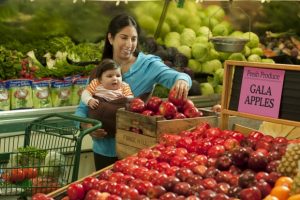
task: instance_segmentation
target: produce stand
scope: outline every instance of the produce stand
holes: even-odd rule
[[[1,151],[0,155],[1,177],[1,182],[0,187],[1,195],[8,196],[28,196],[40,192],[47,192],[55,190],[73,181],[77,180],[78,174],[82,141],[85,135],[101,127],[101,123],[96,120],[77,117],[72,115],[58,114],[48,114],[34,120],[26,127],[25,132],[0,136],[0,147]],[[74,122],[92,123],[94,127],[84,130],[77,129]],[[14,178],[14,172],[17,171],[17,174],[25,174],[25,170],[35,170],[35,172],[20,178],[20,176]],[[63,119],[64,125],[60,124]]]

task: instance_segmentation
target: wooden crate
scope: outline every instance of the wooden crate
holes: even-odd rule
[[[179,131],[186,130],[195,126],[201,122],[208,122],[213,125],[217,125],[217,121],[215,113],[205,110],[199,110],[203,111],[204,115],[203,117],[191,118],[182,119],[166,120],[161,116],[147,116],[137,113],[131,112],[122,108],[117,111],[116,121],[117,133],[122,130],[133,132],[132,129],[140,130],[140,134],[150,136],[155,138],[159,137],[161,133],[178,133]]]
[[[197,125],[202,122],[207,122],[214,126],[218,125],[217,117],[215,113],[204,109],[199,109],[204,113],[203,117],[180,119],[170,120],[166,120],[160,116],[147,116],[125,110],[126,109],[119,109],[117,113],[116,124],[117,129],[116,134],[116,151],[118,158],[122,159],[137,152],[142,149],[155,145],[158,141],[161,134],[166,133],[171,133],[177,134],[181,131],[189,129]],[[133,131],[138,129],[139,133]]]

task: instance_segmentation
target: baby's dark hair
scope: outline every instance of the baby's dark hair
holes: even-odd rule
[[[97,66],[96,71],[96,77],[99,78],[100,78],[105,71],[110,70],[121,68],[120,67],[114,60],[110,59],[105,59],[103,60],[102,60],[100,64]]]

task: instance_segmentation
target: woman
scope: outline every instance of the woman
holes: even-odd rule
[[[129,84],[135,97],[151,92],[156,83],[159,83],[168,88],[176,89],[177,97],[187,99],[188,91],[192,83],[190,78],[187,74],[178,72],[170,68],[163,63],[159,57],[151,55],[146,55],[143,53],[138,51],[138,38],[140,30],[138,25],[132,17],[125,14],[120,14],[112,19],[108,27],[102,59],[109,58],[113,59],[118,64],[121,66],[123,81]],[[92,133],[94,157],[96,169],[96,171],[114,163],[117,159],[115,149],[115,138],[113,137],[105,138],[106,132],[105,130],[99,130]],[[81,102],[75,114],[82,117],[87,117],[87,107]],[[81,128],[86,128],[92,125],[81,124]],[[91,74],[90,79],[93,79],[94,74]]]

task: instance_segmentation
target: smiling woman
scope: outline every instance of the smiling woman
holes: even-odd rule
[[[126,14],[120,14],[113,18],[108,26],[108,29],[105,42],[102,59],[112,58],[121,68],[123,81],[129,85],[135,97],[142,96],[146,99],[153,89],[156,83],[158,83],[169,89],[174,88],[176,97],[186,99],[187,97],[188,91],[191,85],[191,78],[187,74],[178,72],[165,65],[159,57],[152,55],[147,55],[139,51],[139,47],[138,42],[140,30],[139,27],[134,18]],[[117,161],[115,149],[115,141],[114,134],[116,133],[104,128],[106,130],[98,130],[92,133],[93,141],[93,147],[96,169],[98,170]],[[100,102],[99,106],[102,110],[105,109],[107,113],[114,113],[114,117],[117,110],[116,108],[122,104],[125,106],[126,102],[114,101],[110,101],[106,102]],[[76,115],[86,117],[88,108],[81,102],[76,112]],[[95,79],[95,71],[91,73],[90,80]],[[104,118],[109,119],[116,120],[111,118]]]

